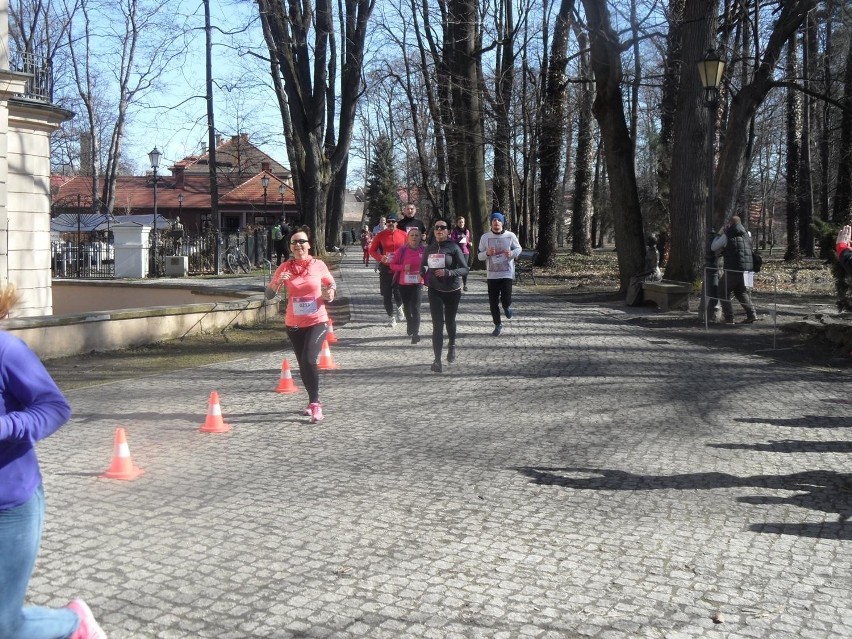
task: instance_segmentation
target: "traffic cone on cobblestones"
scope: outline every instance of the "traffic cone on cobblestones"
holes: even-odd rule
[[[328,325],[327,340],[329,344],[334,344],[338,342],[338,340],[334,332],[333,323],[332,319],[329,316],[328,321]]]
[[[115,433],[114,444],[114,451],[111,466],[100,477],[105,478],[123,480],[133,480],[145,472],[133,464],[126,439],[125,428],[117,428]]]
[[[279,393],[295,393],[299,391],[299,388],[294,384],[289,366],[288,360],[284,358],[282,365],[280,379],[275,391]]]
[[[205,423],[199,428],[200,432],[213,433],[219,433],[231,431],[231,425],[224,423],[220,406],[218,392],[214,391],[210,394],[208,413]]]
[[[339,368],[339,366],[333,362],[327,339],[323,343],[319,359],[318,368],[322,370],[331,370]]]

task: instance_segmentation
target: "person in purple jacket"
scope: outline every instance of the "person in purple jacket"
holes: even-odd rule
[[[91,611],[82,599],[74,599],[65,607],[57,609],[37,606],[24,606],[26,592],[39,549],[44,512],[44,493],[34,443],[56,432],[70,417],[72,409],[38,358],[20,339],[0,330],[0,639],[106,639],[106,635],[95,620]],[[0,319],[5,319],[17,300],[14,285],[0,289]]]

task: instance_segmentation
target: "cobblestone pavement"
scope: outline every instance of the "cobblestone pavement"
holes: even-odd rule
[[[515,315],[500,338],[492,338],[484,281],[473,275],[461,305],[458,362],[433,375],[429,339],[412,347],[402,325],[385,329],[376,274],[353,257],[345,259],[339,284],[353,311],[331,352],[340,369],[322,374],[325,423],[311,426],[300,413],[306,396],[274,394],[286,348],[276,343],[265,356],[69,392],[76,415],[70,424],[39,445],[49,503],[43,547],[31,588],[32,603],[60,605],[73,595],[86,597],[112,639],[342,637],[551,637],[773,637],[852,637],[852,481],[850,475],[852,392],[848,374],[782,366],[753,356],[719,352],[635,327],[614,310],[572,305],[516,288]],[[134,482],[99,479],[111,460],[114,429],[125,426],[133,459],[146,473]],[[211,390],[218,390],[230,434],[199,434]]]

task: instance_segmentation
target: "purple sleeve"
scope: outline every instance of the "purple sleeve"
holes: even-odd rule
[[[0,440],[28,441],[33,442],[46,438],[53,433],[69,419],[71,414],[71,407],[37,356],[21,341],[16,338],[6,339],[0,358],[0,381],[4,414],[0,416]]]

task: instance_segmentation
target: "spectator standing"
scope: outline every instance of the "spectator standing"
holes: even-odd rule
[[[493,212],[490,216],[490,230],[482,235],[480,239],[478,257],[486,262],[488,294],[490,310],[495,328],[492,332],[492,336],[500,336],[503,330],[500,310],[501,304],[505,315],[509,319],[513,318],[512,294],[515,266],[514,260],[520,255],[522,249],[515,234],[505,229],[505,217],[499,212]]]
[[[416,206],[412,204],[408,204],[403,207],[403,218],[397,222],[397,229],[407,232],[409,228],[416,227],[421,232],[421,237],[425,236],[426,228],[423,222],[415,217],[416,211]]]
[[[447,362],[452,363],[456,360],[456,317],[461,297],[462,277],[469,270],[464,255],[458,245],[449,238],[449,222],[442,218],[436,218],[433,228],[434,241],[425,249],[421,263],[421,272],[427,277],[430,312],[432,323],[432,341],[434,360],[431,366],[431,371],[442,373],[443,330],[446,325],[448,341]]]
[[[106,639],[106,635],[95,620],[89,607],[81,599],[74,599],[64,608],[24,606],[26,592],[39,549],[45,509],[43,485],[34,443],[51,435],[67,422],[71,414],[70,406],[36,355],[19,339],[0,330],[0,637],[52,639]],[[18,299],[13,285],[0,289],[0,318],[5,318]]]
[[[462,215],[456,217],[456,224],[449,237],[458,244],[465,256],[468,268],[471,267],[473,253],[471,252],[472,239],[470,230],[466,226],[466,220]],[[463,291],[467,293],[467,273],[462,277]]]
[[[748,324],[753,323],[758,319],[747,289],[753,278],[753,249],[750,237],[741,222],[741,218],[735,215],[720,229],[717,236],[711,244],[711,251],[721,251],[724,263],[724,271],[718,286],[724,324],[734,324],[733,308],[730,298],[733,294],[746,312],[746,319],[741,323]]]
[[[393,280],[393,274],[390,269],[389,265],[396,251],[406,243],[407,239],[405,232],[396,229],[397,215],[392,213],[387,216],[385,229],[374,236],[370,246],[370,255],[378,262],[380,288],[385,310],[388,316],[387,326],[392,327],[405,318],[402,308],[402,301],[399,289]]]
[[[423,280],[420,273],[420,267],[424,250],[421,240],[421,231],[415,226],[410,226],[407,231],[407,243],[395,253],[390,266],[399,289],[402,301],[402,306],[407,326],[407,335],[412,336],[411,344],[417,344],[420,340],[419,331],[421,318],[420,309],[422,298]]]
[[[287,290],[287,305],[285,319],[288,337],[293,347],[297,361],[301,378],[309,397],[309,404],[303,413],[311,418],[311,423],[318,423],[324,419],[319,393],[319,376],[317,362],[328,328],[328,317],[326,305],[335,299],[335,282],[324,262],[310,255],[310,228],[303,226],[291,234],[289,242],[294,256],[279,266],[272,278],[266,292],[268,298],[272,298],[284,285]]]

